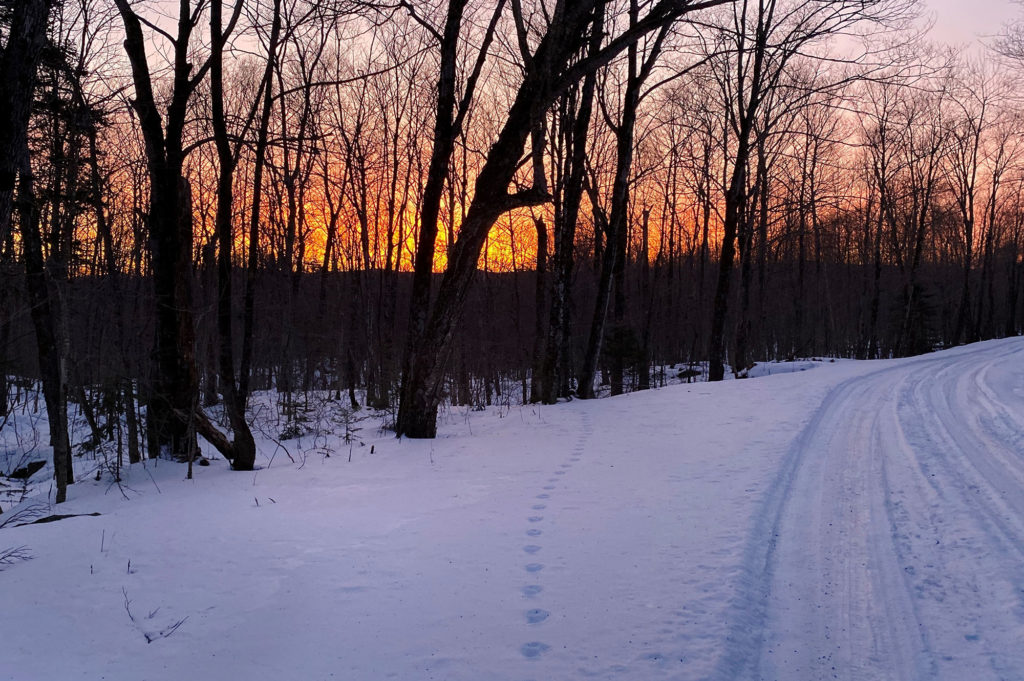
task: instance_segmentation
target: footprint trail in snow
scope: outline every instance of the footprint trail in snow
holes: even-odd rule
[[[592,434],[592,427],[589,414],[583,413],[581,417],[580,435],[573,450],[565,463],[559,464],[558,469],[553,472],[553,476],[564,476],[548,478],[547,483],[566,483],[565,476],[580,459]],[[532,641],[522,645],[519,650],[524,658],[536,660],[540,658],[552,648],[542,641]],[[533,628],[547,621],[551,613],[545,609],[534,607],[525,611],[524,618],[527,626]],[[543,530],[536,526],[544,522],[545,516],[539,514],[527,516],[526,520],[531,526],[525,530],[526,536],[535,539],[543,535]],[[530,584],[521,588],[524,599],[536,600],[544,590],[542,584]],[[524,570],[532,576],[539,577],[546,564],[541,562],[532,562],[524,565]],[[546,502],[552,498],[551,492],[557,489],[556,484],[547,484],[542,487],[544,491],[533,498]],[[543,552],[544,546],[538,543],[523,546],[523,551],[531,557]],[[534,512],[544,511],[549,512],[554,510],[546,503],[533,503],[529,509]]]

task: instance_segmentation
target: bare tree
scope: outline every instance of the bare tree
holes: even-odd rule
[[[217,324],[220,338],[219,365],[220,388],[223,394],[225,410],[234,436],[226,455],[236,470],[252,470],[255,462],[255,443],[245,417],[245,399],[240,393],[235,377],[234,340],[232,314],[233,287],[232,282],[234,231],[232,218],[234,214],[233,199],[234,172],[240,150],[231,146],[224,106],[224,51],[230,27],[224,31],[222,0],[212,0],[210,7],[210,77],[211,117],[219,169],[217,186],[216,235],[218,247],[217,274]],[[257,99],[248,118],[251,122],[255,114]],[[207,430],[204,437],[217,436]],[[237,2],[235,20],[241,7]],[[269,82],[263,81],[263,87],[269,87]]]
[[[191,189],[182,172],[186,152],[184,134],[189,101],[213,64],[209,57],[196,68],[190,52],[191,39],[202,15],[204,3],[179,0],[176,33],[172,35],[154,25],[154,31],[170,41],[173,51],[172,64],[173,80],[165,117],[161,115],[156,98],[143,29],[143,21],[127,0],[115,0],[125,28],[125,49],[131,64],[135,93],[134,106],[145,141],[150,189],[148,222],[156,308],[156,323],[152,386],[148,401],[148,442],[151,456],[162,454],[190,461],[196,451],[194,418],[198,409],[198,390],[190,282],[193,236]],[[225,39],[236,24],[242,5],[240,0],[221,38]],[[223,447],[224,439],[215,440]]]
[[[429,286],[433,237],[423,221],[417,255],[409,340],[406,350],[397,429],[399,436],[432,437],[436,434],[436,416],[441,397],[441,383],[454,332],[488,232],[499,216],[509,211],[546,202],[550,199],[543,177],[535,178],[531,187],[510,193],[509,188],[518,172],[526,141],[557,97],[592,70],[602,67],[641,37],[696,10],[723,4],[724,0],[701,2],[660,1],[650,5],[647,12],[632,26],[610,40],[605,48],[593,57],[570,65],[571,58],[587,45],[594,14],[603,1],[558,2],[545,25],[528,62],[523,65],[523,77],[498,134],[477,177],[473,197],[447,265],[436,299],[429,308],[422,306],[429,296]],[[439,124],[435,130],[435,150],[447,151],[450,134],[458,128],[459,117],[451,118],[454,97],[439,99]],[[453,1],[447,20],[444,36],[454,42],[460,33],[462,9]],[[446,94],[455,74],[443,66],[439,93]],[[473,90],[468,80],[463,99],[468,105]],[[482,65],[488,50],[481,49],[477,63]],[[503,4],[499,4],[491,25],[495,25]],[[435,173],[429,173],[428,187]]]
[[[598,73],[594,70],[563,94],[555,107],[553,133],[551,142],[555,179],[552,184],[554,210],[553,231],[554,250],[552,267],[553,272],[549,322],[543,360],[539,364],[538,391],[531,393],[531,400],[552,404],[560,397],[567,397],[569,393],[571,294],[577,222],[583,197],[588,143]],[[589,43],[579,59],[594,57],[601,49],[604,9],[602,5],[595,12]]]
[[[617,123],[608,121],[616,139],[616,166],[609,213],[600,223],[605,227],[606,244],[601,265],[601,274],[584,362],[580,377],[579,395],[583,398],[595,398],[594,382],[614,277],[616,291],[615,312],[616,330],[621,337],[623,330],[625,269],[627,237],[630,202],[630,182],[633,164],[637,113],[643,93],[643,89],[656,64],[671,26],[664,24],[642,52],[635,42],[627,49],[627,72],[621,108],[621,118]],[[622,357],[620,351],[613,360],[615,364],[612,383],[612,394],[622,394]],[[636,0],[631,0],[629,7],[629,28],[634,28],[639,20],[639,6]],[[598,202],[592,201],[596,209]]]
[[[814,46],[827,37],[843,33],[860,22],[895,23],[906,17],[910,3],[896,0],[828,0],[810,3],[781,0],[746,0],[735,5],[711,44],[718,51],[728,46],[727,57],[715,71],[725,98],[727,122],[733,148],[724,201],[723,235],[708,347],[709,380],[718,381],[724,377],[726,315],[729,303],[737,236],[748,208],[749,160],[756,143],[757,123],[773,93],[782,85],[792,63],[807,54],[812,54]],[[839,60],[852,64],[867,62],[874,55],[869,47],[861,52]],[[847,80],[852,76],[841,73],[833,84]],[[877,70],[879,64],[867,63],[868,69]]]
[[[945,175],[958,210],[961,223],[962,255],[962,273],[960,301],[952,338],[953,343],[976,340],[971,290],[971,273],[974,265],[978,217],[979,185],[984,167],[989,164],[987,139],[990,131],[998,116],[997,103],[1005,98],[1008,93],[1003,80],[985,64],[966,65],[959,90],[950,100],[955,110],[947,122],[950,150],[945,167]]]
[[[40,57],[47,38],[47,21],[53,4],[47,0],[29,0],[15,6],[9,38],[0,57],[0,100],[3,104],[0,116],[0,240],[5,240],[11,225],[15,181],[17,185],[16,203],[24,253],[30,304],[53,451],[54,472],[57,486],[56,503],[66,501],[66,486],[74,482],[67,422],[67,387],[60,349],[57,316],[52,304],[44,260],[40,216],[28,143],[28,128]]]

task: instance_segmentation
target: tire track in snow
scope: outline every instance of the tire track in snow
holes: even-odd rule
[[[902,563],[892,545],[894,535],[885,454],[891,440],[879,416],[888,413],[905,372],[883,371],[846,388],[829,413],[807,439],[804,460],[778,525],[779,547],[771,567],[766,632],[758,663],[759,679],[899,679],[932,678],[932,655],[921,629],[921,620],[912,594],[908,592]]]
[[[548,506],[557,482],[564,482],[566,473],[583,457],[592,434],[592,427],[589,414],[584,410],[580,415],[580,434],[575,445],[566,462],[560,464],[542,488],[542,492],[536,495],[530,507],[531,514],[526,519],[529,525],[525,533],[533,542],[522,547],[524,552],[533,557],[544,549],[543,542],[539,539],[543,534],[542,526],[546,517],[540,513],[550,513]],[[520,646],[519,651],[524,658],[537,659],[550,650],[550,645],[540,640],[532,640]],[[528,627],[534,628],[548,620],[551,613],[541,607],[533,607],[524,612],[524,621]],[[524,598],[530,600],[541,599],[544,588],[539,579],[535,582],[524,586],[519,590]],[[546,565],[542,562],[529,562],[523,566],[525,571],[532,576],[539,576]]]
[[[712,678],[724,681],[756,678],[756,667],[765,636],[765,622],[777,547],[782,527],[782,515],[798,472],[811,444],[823,426],[844,403],[846,392],[872,376],[849,379],[829,392],[804,428],[796,437],[783,460],[778,474],[764,495],[742,558],[739,592],[729,607],[729,633],[725,642],[725,647]]]
[[[1024,452],[1020,447],[1020,433],[1011,433],[996,422],[1006,406],[1014,404],[1014,396],[1005,392],[1006,383],[989,379],[1014,373],[1017,384],[1024,384],[1023,354],[1012,349],[967,357],[960,372],[942,371],[933,379],[915,375],[901,395],[901,427],[910,442],[916,444],[916,469],[942,502],[925,508],[902,490],[894,490],[894,499],[907,505],[910,518],[928,516],[933,540],[925,541],[920,532],[897,534],[910,581],[929,623],[947,620],[946,627],[932,627],[931,637],[937,654],[935,679],[987,679],[1024,678],[1024,654],[1019,643],[1024,639],[1024,576],[1019,565],[1024,564]],[[923,416],[918,419],[906,418],[910,413]]]
[[[1024,374],[1008,380],[991,380],[995,367],[1024,366],[1024,346],[1016,339],[946,356],[911,361],[842,383],[831,391],[791,446],[777,476],[764,497],[743,557],[740,593],[730,607],[730,632],[714,679],[973,679],[1024,678],[1024,654],[1018,651],[1024,634],[1024,585],[1019,566],[1024,556],[1024,453],[1020,449],[1019,412],[1005,406],[1024,404]]]

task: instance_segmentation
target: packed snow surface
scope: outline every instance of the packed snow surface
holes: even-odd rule
[[[338,435],[307,436],[306,442],[262,442],[262,470],[238,474],[218,460],[186,481],[184,467],[160,460],[124,469],[122,484],[89,474],[70,488],[70,501],[47,512],[88,515],[0,530],[0,548],[25,546],[32,556],[0,571],[0,678],[18,680],[372,680],[750,679],[975,680],[1024,678],[1024,340],[1020,338],[978,344],[909,360],[822,363],[812,370],[716,384],[692,384],[590,402],[446,412],[436,441],[398,441],[365,422],[351,454]]]

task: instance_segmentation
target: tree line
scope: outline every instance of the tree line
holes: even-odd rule
[[[49,419],[59,502],[73,479],[67,413],[72,400],[87,418],[91,445],[117,437],[132,462],[151,455],[193,461],[202,436],[239,470],[251,470],[257,451],[247,412],[254,390],[273,390],[286,405],[313,389],[383,411],[399,436],[433,437],[442,404],[482,404],[501,399],[543,402],[644,389],[668,378],[743,376],[758,361],[815,356],[890,357],[1021,332],[1024,217],[1020,106],[1014,97],[1021,33],[1012,27],[983,55],[923,45],[912,0],[439,0],[427,3],[288,0],[0,0],[0,410],[23,378],[40,382]]]

